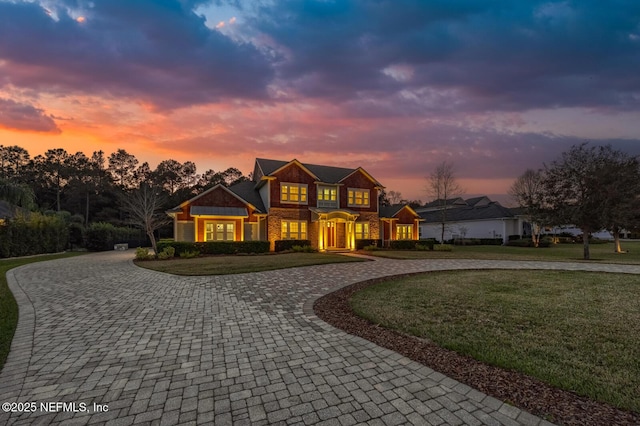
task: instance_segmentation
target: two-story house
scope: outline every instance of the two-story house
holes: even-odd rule
[[[178,241],[235,241],[258,240],[270,241],[273,250],[275,241],[285,239],[310,240],[312,245],[320,250],[344,249],[354,251],[357,239],[417,239],[419,216],[409,208],[383,209],[382,215],[378,201],[379,191],[384,187],[362,167],[354,169],[301,163],[297,160],[288,161],[256,159],[252,180],[228,187],[218,185],[166,212],[174,218],[174,238]]]

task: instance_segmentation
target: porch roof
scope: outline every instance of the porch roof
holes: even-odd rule
[[[326,215],[332,218],[343,216],[353,216],[354,218],[353,220],[360,215],[359,212],[347,209],[323,208],[310,207],[309,210],[315,215],[312,218],[313,221],[318,220],[320,216]]]

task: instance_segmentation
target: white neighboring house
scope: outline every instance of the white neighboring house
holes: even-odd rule
[[[504,244],[508,241],[509,235],[518,235],[523,236],[527,234],[528,225],[517,212],[503,206],[498,201],[492,201],[485,196],[466,199],[458,198],[451,200],[447,200],[447,204],[444,239],[448,240],[458,238],[501,238]],[[441,201],[435,201],[415,210],[424,221],[420,222],[420,238],[434,238],[440,241],[441,235],[442,211],[443,207]]]

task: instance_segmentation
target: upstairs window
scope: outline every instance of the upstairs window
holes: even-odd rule
[[[337,188],[328,186],[318,186],[318,192],[317,207],[338,207],[337,192]]]
[[[281,203],[302,204],[307,204],[307,184],[283,183],[281,185]]]
[[[369,190],[365,189],[349,188],[348,191],[348,207],[369,207],[370,205],[369,194]]]

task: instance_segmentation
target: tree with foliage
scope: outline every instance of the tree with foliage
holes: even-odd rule
[[[130,154],[125,149],[118,149],[117,152],[110,154],[108,161],[108,170],[112,177],[114,182],[122,189],[130,189],[135,187],[136,180],[136,176],[135,174],[138,161],[134,155]]]
[[[55,211],[61,211],[61,200],[63,191],[68,182],[69,174],[69,167],[68,162],[70,157],[67,151],[61,148],[47,150],[44,156],[40,155],[34,158],[34,171],[39,178],[42,190],[42,198],[47,201],[51,192],[55,192]]]
[[[550,166],[546,167],[544,180],[545,202],[549,216],[557,226],[571,224],[582,230],[583,236],[583,256],[586,261],[590,258],[589,238],[592,233],[604,229],[620,229],[628,218],[624,212],[637,199],[639,180],[637,160],[619,151],[613,150],[611,146],[588,147],[586,143],[573,146],[568,152],[564,152],[559,160],[552,162]]]
[[[0,145],[0,178],[5,179],[25,181],[20,178],[22,178],[26,169],[29,165],[30,161],[30,157],[28,151],[21,147],[17,146],[4,146]]]
[[[543,220],[543,205],[544,195],[543,176],[542,171],[538,170],[527,169],[522,175],[518,177],[508,191],[509,194],[523,210],[525,217],[531,225],[532,237],[532,241],[535,247],[539,247],[540,235],[542,227],[541,224]]]
[[[437,203],[440,212],[441,234],[440,242],[444,245],[444,236],[446,227],[447,215],[447,211],[451,208],[449,201],[462,195],[463,191],[455,176],[453,163],[442,161],[436,168],[427,179],[427,194]]]
[[[13,205],[25,208],[26,209],[31,209],[35,204],[35,196],[33,190],[26,184],[13,182],[9,180],[0,178],[0,200],[3,200]]]
[[[155,188],[143,182],[140,187],[127,193],[122,195],[120,199],[123,211],[127,213],[130,222],[136,226],[142,228],[150,239],[155,256],[157,257],[157,243],[155,237],[155,231],[172,221],[164,212],[164,198],[160,188]]]
[[[614,236],[614,252],[621,253],[620,233],[624,230],[634,229],[640,226],[639,220],[640,206],[640,164],[637,157],[633,157],[625,153],[612,150],[609,145],[600,149],[606,154],[606,160],[608,164],[603,167],[601,176],[601,191],[604,197],[604,203],[606,207],[604,210],[605,224],[604,228]]]
[[[204,189],[208,189],[219,184],[227,187],[249,180],[249,178],[245,176],[236,168],[231,167],[221,172],[216,172],[211,169],[207,170],[201,177],[198,184]]]

